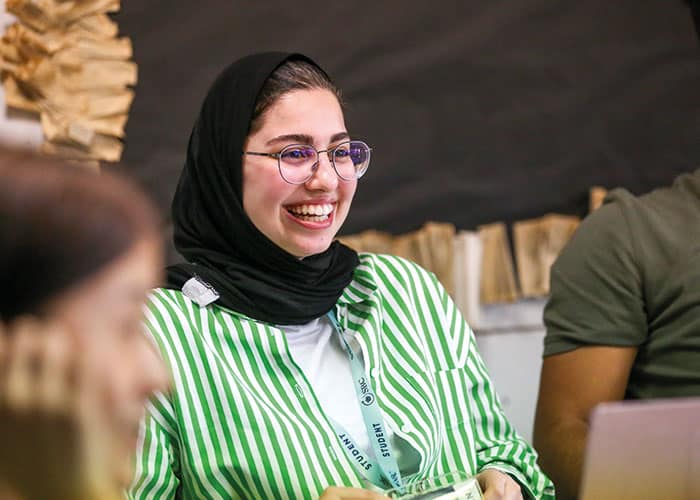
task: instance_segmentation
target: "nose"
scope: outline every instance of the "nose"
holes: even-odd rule
[[[321,152],[318,157],[318,163],[311,177],[305,184],[308,189],[312,190],[331,191],[336,189],[339,181],[339,179],[330,160],[327,152]]]

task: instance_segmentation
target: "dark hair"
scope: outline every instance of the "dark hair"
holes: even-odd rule
[[[332,82],[327,74],[317,66],[306,61],[298,60],[289,60],[278,67],[266,80],[257,97],[254,110],[249,129],[249,135],[260,129],[265,111],[274,104],[277,99],[288,92],[305,89],[326,89],[335,95],[342,107],[343,103],[341,90]]]
[[[80,166],[64,164],[26,152],[12,151],[0,148],[0,319],[7,321],[24,314],[40,314],[43,306],[56,295],[94,274],[106,265],[125,253],[144,236],[157,233],[158,223],[154,209],[142,192],[123,178],[106,173],[98,174]]]

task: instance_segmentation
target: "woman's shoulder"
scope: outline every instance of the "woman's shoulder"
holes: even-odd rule
[[[385,254],[366,252],[359,252],[358,254],[360,261],[360,266],[365,265],[376,267],[376,265],[395,266],[399,266],[410,269],[417,272],[428,273],[429,272],[415,262],[403,257],[391,254]]]
[[[175,323],[179,323],[192,320],[195,316],[199,315],[200,307],[184,294],[181,290],[165,288],[157,288],[150,291],[146,305],[147,311],[162,318],[166,318]]]
[[[241,314],[223,307],[217,302],[205,305],[201,305],[191,298],[187,294],[180,290],[167,288],[157,288],[150,291],[146,305],[147,311],[158,314],[162,316],[168,316],[174,323],[191,322],[201,322],[203,318],[212,315],[221,315],[228,318],[232,321],[245,322],[253,322],[255,321]]]
[[[408,289],[413,289],[420,284],[432,283],[434,281],[431,273],[416,263],[408,259],[394,255],[363,252],[358,254],[360,260],[360,264],[357,269],[356,274],[365,274],[370,275],[378,286],[385,284],[394,287],[401,286]]]
[[[154,288],[149,293],[147,301],[147,305],[150,307],[162,304],[169,304],[174,305],[180,303],[183,299],[188,301],[181,290],[166,288]]]

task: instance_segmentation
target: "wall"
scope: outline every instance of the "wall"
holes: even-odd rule
[[[213,79],[232,60],[252,52],[267,50],[301,51],[316,59],[343,89],[348,104],[346,114],[349,131],[373,146],[372,164],[361,182],[344,230],[349,235],[371,227],[397,234],[416,229],[427,220],[452,222],[461,230],[497,220],[509,222],[555,212],[583,215],[586,211],[588,190],[592,185],[623,186],[634,192],[644,192],[700,165],[700,49],[689,10],[684,0],[587,0],[583,2],[553,2],[549,0],[444,0],[437,9],[434,3],[415,0],[387,0],[380,2],[334,2],[307,0],[303,9],[293,2],[233,2],[221,0],[151,0],[124,2],[118,20],[122,32],[132,37],[140,70],[137,93],[128,125],[124,165],[151,191],[167,216],[171,196],[184,160],[188,138],[202,100]]]

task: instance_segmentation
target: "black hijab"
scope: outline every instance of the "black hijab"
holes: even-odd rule
[[[236,61],[221,73],[208,92],[190,137],[186,162],[177,187],[172,206],[175,246],[189,263],[168,267],[168,287],[179,289],[192,277],[197,277],[215,289],[219,295],[218,304],[257,320],[277,324],[303,324],[323,315],[331,309],[351,280],[359,260],[354,251],[336,241],[323,253],[300,259],[280,248],[260,232],[244,212],[242,196],[242,149],[247,136],[257,97],[266,80],[280,65],[290,60],[302,60],[319,67],[304,55],[272,52],[252,55]]]

